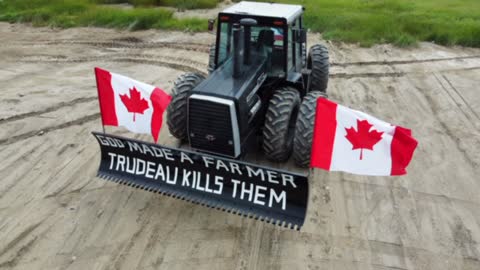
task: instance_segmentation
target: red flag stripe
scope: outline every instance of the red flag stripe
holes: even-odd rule
[[[163,119],[163,113],[167,108],[172,98],[172,97],[159,88],[155,88],[152,92],[150,99],[153,105],[153,112],[151,122],[151,131],[154,141],[157,142],[160,130],[162,125]]]
[[[413,156],[413,153],[418,143],[411,135],[411,130],[398,126],[396,126],[394,135],[391,144],[391,152],[392,164],[391,175],[403,175],[407,173],[406,168],[410,162]]]
[[[95,71],[98,93],[103,125],[118,126],[118,121],[115,109],[115,104],[114,91],[111,84],[111,74],[107,71],[96,67]]]
[[[329,171],[330,168],[334,145],[337,124],[336,117],[337,104],[330,101],[324,98],[318,98],[317,103],[314,130],[312,148],[311,163],[311,167],[318,167]]]

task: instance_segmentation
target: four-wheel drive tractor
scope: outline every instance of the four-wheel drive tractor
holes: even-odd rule
[[[309,166],[315,104],[316,98],[326,95],[329,68],[327,48],[321,45],[312,45],[307,57],[306,48],[306,31],[303,24],[303,7],[295,5],[272,4],[264,3],[241,2],[221,12],[218,16],[216,43],[211,47],[209,62],[209,76],[206,78],[199,74],[189,73],[181,75],[174,84],[172,101],[167,110],[167,121],[170,132],[177,138],[188,142],[191,148],[203,152],[233,158],[240,158],[260,140],[264,154],[269,160],[281,162],[286,161],[292,154],[297,165],[304,167]]]
[[[99,171],[101,177],[128,185],[162,193],[197,203],[292,228],[300,228],[304,223],[308,199],[308,179],[306,175],[261,166],[241,161],[247,152],[260,144],[267,159],[282,163],[293,155],[296,164],[302,167],[309,167],[316,101],[320,97],[326,97],[329,64],[327,49],[321,45],[312,46],[307,55],[306,32],[303,20],[303,6],[294,5],[248,2],[240,2],[218,14],[216,42],[210,50],[209,77],[194,73],[183,74],[174,82],[173,97],[167,109],[167,123],[171,134],[189,145],[190,149],[176,149],[159,145],[106,134],[95,134],[102,148],[102,160]],[[118,172],[112,160],[113,155],[127,167],[132,164],[136,166],[136,170]]]

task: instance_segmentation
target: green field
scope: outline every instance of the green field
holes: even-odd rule
[[[363,45],[367,46],[378,43],[393,43],[400,46],[412,45],[417,41],[430,41],[444,45],[461,45],[475,47],[480,47],[480,0],[474,0],[308,0],[306,1],[280,1],[292,3],[302,3],[306,8],[306,23],[312,30],[322,32],[325,38],[349,42],[358,42]]]
[[[83,26],[94,26],[101,27],[120,28],[132,30],[140,30],[153,28],[164,29],[196,31],[205,31],[207,27],[207,23],[205,19],[192,18],[180,19],[173,18],[173,11],[160,8],[155,8],[139,5],[132,9],[122,9],[101,4],[98,2],[107,3],[117,3],[125,1],[105,0],[101,1],[95,0],[0,0],[0,21],[17,22],[23,23],[24,22],[32,23],[33,26],[48,26],[64,28]],[[175,6],[182,8],[187,6],[191,8],[196,7],[204,7],[205,3],[213,2],[209,7],[214,7],[218,1],[208,0],[190,1],[203,5],[191,6],[180,4],[184,1],[178,1]],[[146,3],[146,1],[133,1],[136,3]],[[172,3],[176,1],[167,1],[167,3]]]
[[[414,44],[418,41],[430,41],[444,45],[458,45],[480,47],[480,0],[317,0],[280,0],[276,2],[303,4],[307,9],[305,17],[307,27],[314,31],[321,32],[326,39],[358,43],[364,47],[379,43],[392,43],[399,46],[406,46]],[[29,22],[36,26],[70,27],[79,26],[94,26],[123,28],[134,30],[153,28],[198,31],[206,30],[206,19],[175,19],[171,10],[149,7],[149,5],[172,6],[181,9],[206,8],[214,7],[219,1],[214,0],[58,0],[0,0],[0,20],[12,22]],[[135,5],[134,9],[124,10],[99,4],[125,2]]]

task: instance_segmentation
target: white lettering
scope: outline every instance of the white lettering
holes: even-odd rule
[[[162,149],[165,157],[165,159],[172,161],[174,161],[173,154],[172,154],[170,149]]]
[[[165,174],[163,168],[164,167],[160,164],[158,164],[158,165],[155,177],[155,178],[153,179],[158,180],[159,177],[163,178],[160,180],[165,181]]]
[[[209,174],[206,174],[206,178],[205,191],[211,193],[213,192],[213,190],[209,188],[209,184],[210,176]]]
[[[104,136],[100,135],[96,135],[99,140],[100,143],[105,146],[109,146],[109,144],[107,140],[106,140]]]
[[[261,190],[266,191],[267,189],[266,187],[257,185],[255,189],[254,203],[257,204],[261,205],[265,205],[265,202],[258,199],[262,198],[265,198],[265,194],[260,192]]]
[[[174,167],[174,175],[172,179],[170,176],[170,167],[168,166],[166,167],[167,171],[167,176],[168,174],[167,181],[165,181],[169,184],[173,184],[172,185],[176,184],[178,176],[178,168],[176,167]]]
[[[145,161],[140,159],[136,159],[136,170],[135,174],[140,175],[141,175],[145,174],[146,164],[146,162]],[[141,170],[140,168],[141,166]]]
[[[123,144],[119,139],[107,137],[108,138],[106,138],[110,145],[110,146],[114,147],[123,148],[124,146]]]
[[[271,207],[272,207],[274,201],[282,204],[282,210],[285,210],[286,208],[286,195],[285,191],[280,192],[280,196],[277,195],[274,189],[271,189],[270,192],[269,202],[268,206]]]
[[[234,173],[235,173],[236,170],[237,172],[238,175],[242,175],[242,173],[240,169],[238,164],[231,162],[230,161],[231,172]]]
[[[245,182],[242,182],[242,188],[241,192],[240,199],[244,199],[244,195],[247,194],[248,194],[248,201],[252,201],[252,198],[254,189],[254,185],[250,183],[250,189],[246,189],[245,184]]]
[[[155,156],[153,152],[152,151],[148,146],[149,145],[142,144],[143,149],[143,153],[146,154],[148,152],[152,157]]]
[[[217,169],[218,171],[221,167],[222,168],[227,172],[229,172],[229,169],[227,165],[221,160],[217,160],[216,170]]]
[[[186,154],[182,152],[180,152],[181,154],[181,163],[184,163],[184,160],[188,160],[191,164],[194,164],[190,157]]]
[[[203,161],[204,161],[206,169],[207,168],[209,168],[209,164],[214,164],[213,158],[205,156],[202,156]]]
[[[184,169],[183,170],[183,175],[182,186],[190,186],[189,177],[192,173],[191,172]]]
[[[132,160],[128,157],[126,157],[126,172],[132,174],[136,173],[135,172],[135,159]],[[130,164],[132,165],[130,169]]]
[[[237,187],[237,186],[240,182],[239,180],[231,179],[231,181],[234,185],[233,186],[233,190],[232,197],[234,198],[236,197]]]
[[[297,188],[296,184],[294,183],[294,179],[292,175],[284,174],[282,174],[283,185],[286,186],[286,182],[290,182],[290,184],[291,184],[293,188]]]
[[[109,169],[112,170],[114,162],[114,159],[117,155],[113,153],[111,153],[109,152],[108,154],[111,158],[110,166]]]
[[[200,186],[201,178],[201,173],[199,172],[197,172],[196,179],[196,187],[195,187],[196,189],[201,191],[205,191],[204,187],[202,187]]]
[[[249,177],[256,176],[260,176],[262,181],[265,181],[265,178],[263,170],[260,168],[259,167],[256,171],[251,168],[251,167],[247,165],[245,166],[247,170],[247,172]]]
[[[141,147],[137,144],[139,143],[128,141],[127,141],[129,148],[130,152],[134,152],[135,151],[142,153],[143,153]]]
[[[118,155],[117,158],[117,164],[116,169],[118,172],[120,165],[121,167],[121,171],[125,171],[125,166],[126,160],[125,156],[121,155]]]
[[[213,193],[217,194],[221,194],[223,190],[223,177],[219,176],[215,176],[215,185],[218,186],[218,189],[213,191]]]
[[[156,172],[155,171],[155,168],[154,170],[155,163],[148,161],[147,164],[146,175],[144,175],[148,178],[152,179],[154,177],[152,173]]]
[[[153,151],[155,155],[155,157],[163,157],[163,153],[162,150],[154,146],[151,146],[151,148]]]
[[[279,184],[278,180],[276,180],[277,176],[277,172],[273,171],[267,170],[268,182],[272,183]]]

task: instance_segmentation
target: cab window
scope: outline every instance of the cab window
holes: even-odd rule
[[[232,31],[230,30],[232,29],[231,24],[227,22],[223,22],[220,26],[220,33],[219,46],[218,51],[219,49],[218,57],[217,66],[219,66],[224,63],[230,54],[231,50]]]
[[[284,30],[282,27],[268,26],[253,26],[251,29],[251,49],[259,52],[260,48],[264,48],[265,54],[268,55],[269,67],[269,76],[276,76],[284,72],[284,61],[285,57],[284,46]],[[217,66],[219,66],[225,62],[232,54],[233,50],[233,41],[232,24],[229,22],[221,22],[219,34],[218,57]],[[273,39],[273,45],[265,40],[266,34],[265,32],[270,32],[269,36]]]
[[[294,65],[293,58],[294,49],[292,27],[289,27],[288,32],[288,58],[287,71],[289,71],[293,66]]]

